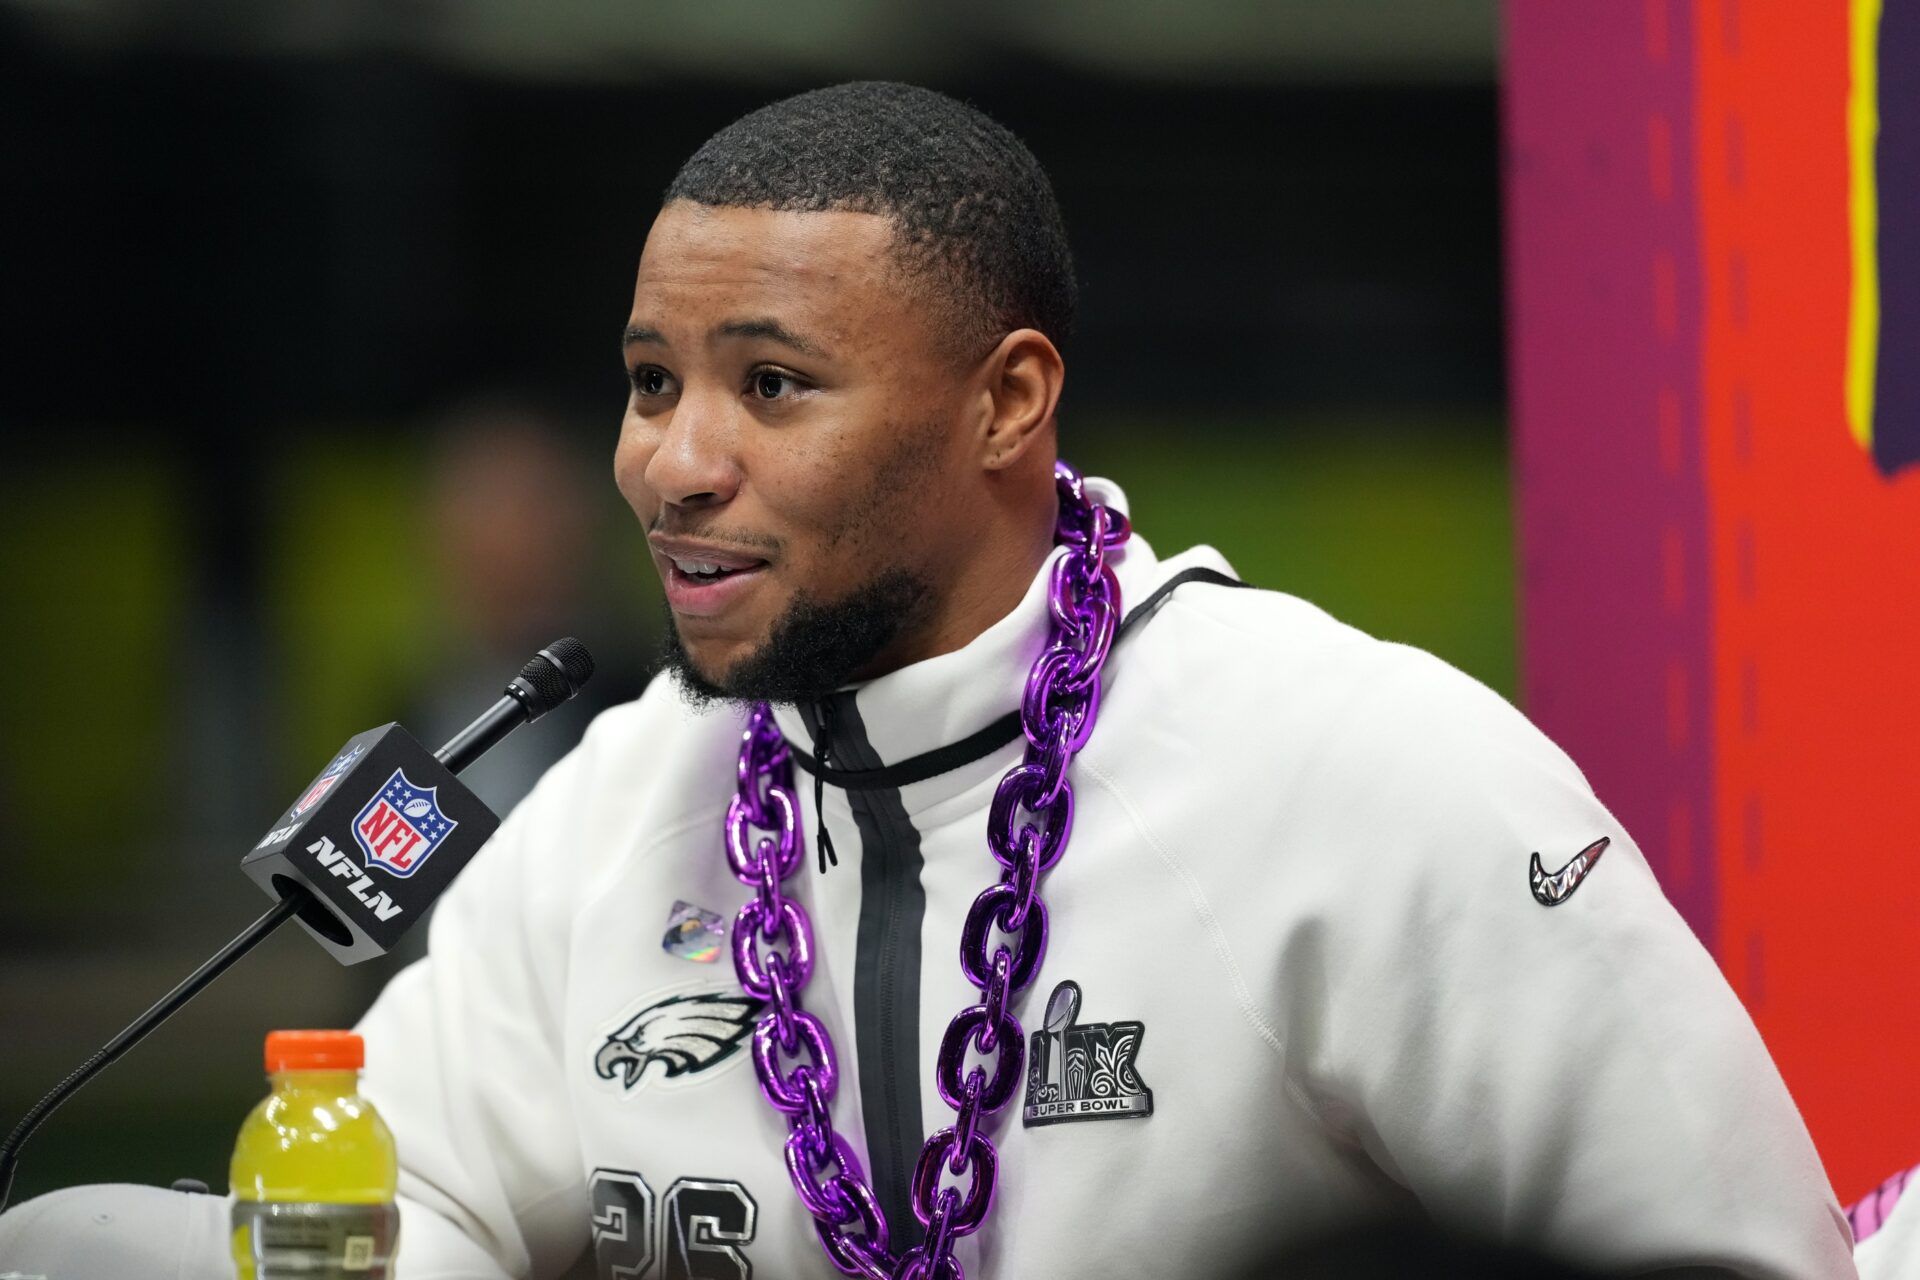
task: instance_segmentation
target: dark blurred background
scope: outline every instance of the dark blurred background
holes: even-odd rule
[[[907,78],[966,97],[1020,133],[1052,173],[1079,259],[1084,324],[1069,347],[1064,452],[1128,488],[1139,528],[1163,553],[1210,541],[1253,582],[1298,594],[1373,632],[1428,647],[1511,696],[1515,642],[1502,357],[1495,12],[1492,0],[1226,0],[1184,4],[520,3],[515,0],[0,0],[0,434],[0,647],[11,668],[0,710],[0,1127],[264,906],[236,861],[350,733],[395,717],[434,741],[479,709],[537,643],[573,631],[600,657],[602,702],[638,693],[657,641],[659,588],[608,470],[625,390],[616,341],[648,222],[674,169],[710,132],[775,96],[853,77]],[[19,1197],[76,1181],[202,1179],[221,1189],[234,1128],[261,1091],[260,1037],[273,1026],[350,1024],[397,962],[343,970],[293,930],[273,940],[64,1110],[26,1151]],[[527,730],[479,781],[502,808],[581,732],[583,713]]]

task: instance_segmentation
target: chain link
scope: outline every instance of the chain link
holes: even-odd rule
[[[813,930],[805,909],[782,891],[805,852],[791,753],[766,703],[753,708],[742,736],[735,795],[728,808],[724,840],[730,870],[755,892],[733,921],[732,955],[741,988],[769,1006],[753,1032],[751,1057],[763,1094],[788,1120],[786,1167],[830,1260],[843,1274],[877,1280],[966,1280],[952,1246],[985,1223],[997,1186],[998,1152],[982,1126],[1011,1102],[1024,1078],[1025,1034],[1010,1005],[1037,977],[1048,943],[1048,918],[1039,883],[1064,852],[1073,821],[1074,796],[1068,769],[1093,732],[1104,665],[1116,633],[1122,596],[1106,554],[1131,536],[1127,519],[1116,510],[1088,499],[1081,474],[1063,462],[1054,469],[1059,506],[1055,543],[1065,546],[1049,577],[1050,641],[1029,672],[1019,707],[1027,745],[1023,762],[1002,779],[989,810],[987,844],[1003,874],[974,900],[962,927],[961,970],[982,996],[951,1021],[936,1058],[935,1085],[957,1120],[928,1138],[912,1176],[910,1206],[926,1229],[923,1243],[896,1259],[890,1249],[888,1225],[858,1159],[831,1121],[839,1070],[830,1034],[799,1002],[813,971]]]

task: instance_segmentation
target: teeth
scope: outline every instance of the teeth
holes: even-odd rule
[[[716,564],[687,560],[683,560],[675,558],[673,562],[678,569],[685,573],[691,574],[710,575],[720,572],[720,566]]]

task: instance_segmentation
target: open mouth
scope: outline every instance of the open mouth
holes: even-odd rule
[[[671,561],[675,578],[696,584],[712,584],[743,573],[751,572],[763,566],[766,561],[756,561],[749,564],[734,566],[723,565],[711,562],[673,558]]]
[[[664,583],[668,604],[676,614],[684,618],[699,617],[716,618],[728,613],[751,595],[770,563],[766,560],[733,555],[716,558],[702,558],[713,553],[669,554],[664,556],[667,570]]]
[[[648,536],[669,607],[677,617],[717,619],[732,613],[756,594],[772,572],[772,562],[743,548],[737,550],[724,544],[654,533]]]

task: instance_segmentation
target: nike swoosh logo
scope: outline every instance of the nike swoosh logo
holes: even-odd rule
[[[1530,885],[1533,896],[1541,905],[1551,907],[1566,901],[1579,887],[1610,843],[1610,838],[1603,836],[1578,853],[1558,871],[1550,875],[1545,871],[1538,852],[1532,854],[1530,869]]]

